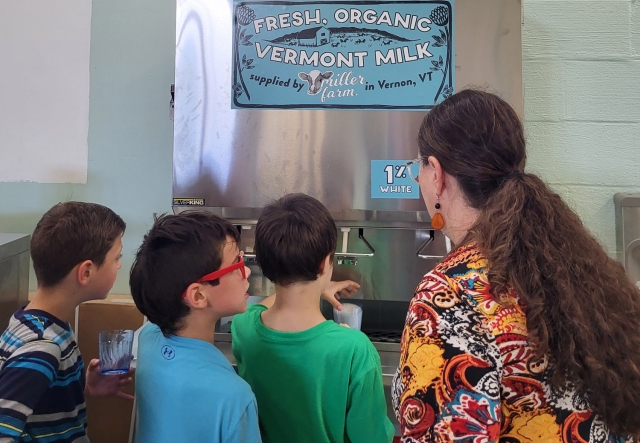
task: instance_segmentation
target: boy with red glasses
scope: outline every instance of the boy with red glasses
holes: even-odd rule
[[[238,248],[239,232],[227,221],[208,212],[189,211],[178,214],[161,216],[154,224],[138,250],[130,275],[131,292],[137,307],[150,321],[139,335],[136,386],[138,413],[137,443],[193,442],[204,443],[252,443],[261,441],[258,425],[256,401],[250,387],[237,375],[229,362],[213,344],[215,323],[221,318],[246,311],[249,269],[245,267],[242,255]]]
[[[391,443],[395,431],[388,417],[379,355],[369,339],[362,332],[344,327],[324,318],[320,309],[320,299],[339,291],[349,293],[359,286],[352,282],[331,282],[337,239],[337,228],[327,209],[317,200],[303,194],[290,194],[265,207],[257,223],[255,241],[256,256],[263,274],[275,283],[276,293],[259,304],[250,306],[244,314],[235,316],[232,324],[233,350],[240,374],[251,386],[257,398],[262,438],[265,443],[301,442],[312,443]]]

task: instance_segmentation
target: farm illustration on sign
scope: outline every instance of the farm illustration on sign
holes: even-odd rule
[[[451,14],[452,6],[448,1],[410,3],[391,2],[366,8],[337,5],[317,4],[316,8],[281,12],[293,6],[286,2],[287,8],[274,6],[274,2],[236,5],[236,28],[234,46],[234,68],[233,107],[315,108],[372,108],[427,109],[453,93],[453,55]],[[416,105],[412,106],[402,102],[397,91],[405,88],[418,89],[406,93]],[[403,64],[413,64],[412,69],[404,68]],[[268,13],[277,8],[278,14]],[[331,22],[325,17],[328,10]]]

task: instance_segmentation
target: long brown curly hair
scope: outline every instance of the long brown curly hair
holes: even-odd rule
[[[550,382],[555,388],[571,384],[615,434],[639,436],[640,429],[640,292],[626,275],[622,266],[610,257],[563,200],[536,175],[522,172],[526,158],[525,140],[522,123],[511,106],[495,95],[483,91],[463,90],[433,108],[424,119],[419,135],[420,154],[424,163],[430,155],[438,159],[444,171],[457,179],[469,205],[481,212],[467,239],[476,242],[488,261],[488,275],[493,293],[498,299],[512,287],[526,306],[529,336],[540,357],[546,354],[555,367]]]

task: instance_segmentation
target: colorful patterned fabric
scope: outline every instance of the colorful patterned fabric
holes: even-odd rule
[[[440,442],[461,442],[478,443],[499,441],[513,443],[544,442],[554,443],[585,442],[616,442],[633,441],[612,435],[599,417],[589,411],[587,402],[568,385],[562,390],[552,389],[548,381],[553,370],[546,357],[536,360],[535,353],[528,340],[525,309],[514,292],[508,294],[506,302],[498,303],[490,293],[487,275],[487,263],[475,245],[459,248],[420,281],[410,305],[402,338],[400,366],[394,378],[392,390],[395,411],[403,432],[402,443]]]

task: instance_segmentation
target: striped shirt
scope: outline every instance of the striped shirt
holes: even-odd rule
[[[44,311],[19,309],[12,317],[8,327],[0,338],[0,442],[89,443],[86,433],[87,422],[84,395],[85,379],[83,362],[72,330],[69,324]]]

